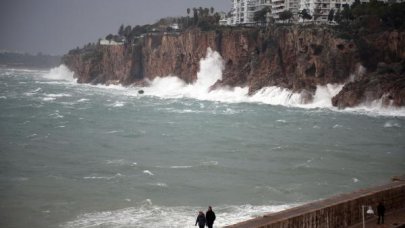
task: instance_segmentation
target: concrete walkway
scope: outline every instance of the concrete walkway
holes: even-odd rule
[[[405,228],[405,208],[403,208],[403,209],[395,211],[385,215],[385,223],[383,224],[377,224],[377,216],[372,216],[372,218],[367,219],[366,222],[366,228],[397,228],[402,227],[400,228]],[[362,223],[360,223],[350,227],[348,228],[362,228]]]

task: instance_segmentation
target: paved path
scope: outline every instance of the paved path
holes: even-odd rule
[[[377,222],[377,216],[375,216],[366,220],[366,228],[399,228],[397,227],[405,228],[405,208],[403,208],[403,209],[389,213],[385,215],[385,224],[382,224],[378,225]],[[360,223],[350,227],[348,228],[362,228],[362,223]]]

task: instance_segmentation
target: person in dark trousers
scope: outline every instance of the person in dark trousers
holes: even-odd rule
[[[384,202],[380,202],[377,207],[378,220],[377,224],[384,224],[384,217],[385,211],[385,207],[383,203]]]
[[[199,211],[199,215],[198,215],[196,220],[195,227],[198,223],[199,227],[200,228],[204,228],[206,223],[206,219],[203,212],[201,211]]]
[[[212,207],[210,206],[209,205],[208,210],[206,213],[206,219],[207,227],[209,228],[213,228],[214,220],[215,222],[216,217],[215,213],[212,211]]]

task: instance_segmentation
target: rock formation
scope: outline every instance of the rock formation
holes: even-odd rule
[[[119,83],[125,85],[136,83],[144,83],[145,79],[152,79],[158,76],[176,75],[187,83],[195,82],[199,66],[199,61],[206,55],[207,47],[219,52],[223,58],[225,67],[222,80],[216,82],[211,89],[223,86],[248,86],[250,95],[267,86],[277,86],[289,89],[295,92],[303,92],[308,95],[306,100],[310,101],[317,85],[325,85],[329,83],[342,83],[346,84],[340,93],[333,98],[332,104],[341,108],[354,106],[369,100],[382,99],[388,104],[400,106],[405,105],[405,32],[389,31],[364,35],[348,34],[330,27],[275,26],[266,29],[250,28],[225,28],[214,31],[202,31],[198,29],[191,29],[178,34],[148,34],[135,43],[118,46],[96,46],[88,50],[84,49],[73,51],[64,56],[64,62],[74,73],[80,83]]]

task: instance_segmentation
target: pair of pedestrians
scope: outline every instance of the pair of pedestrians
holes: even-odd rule
[[[205,215],[204,214],[202,211],[200,211],[196,221],[195,227],[198,223],[199,227],[200,228],[204,228],[206,224],[208,228],[213,228],[213,224],[216,218],[215,214],[212,210],[212,208],[213,207],[209,206],[207,211]]]

